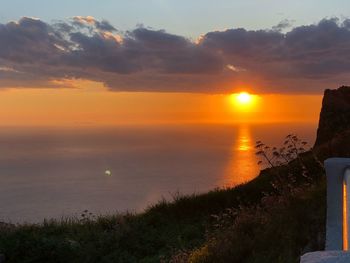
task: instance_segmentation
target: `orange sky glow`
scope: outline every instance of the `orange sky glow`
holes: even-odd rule
[[[245,105],[238,103],[235,98],[236,94],[173,93],[143,92],[117,92],[109,91],[100,84],[84,81],[80,81],[77,88],[55,89],[41,89],[29,88],[5,89],[0,91],[0,122],[2,126],[34,126],[109,125],[140,124],[183,123],[214,123],[255,122],[285,122],[294,121],[317,122],[321,105],[322,95],[297,95],[275,94],[251,95],[251,101]]]

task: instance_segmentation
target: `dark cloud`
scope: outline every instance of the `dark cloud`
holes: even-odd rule
[[[156,31],[140,27],[131,32],[130,31],[124,39],[123,48],[127,54],[137,55],[136,59],[142,64],[142,69],[147,70],[153,69],[160,73],[167,74],[204,74],[217,73],[222,70],[222,59],[214,52],[194,43],[183,37],[175,35],[169,34],[162,30]],[[133,59],[129,56],[129,60]]]
[[[241,28],[210,32],[203,35],[196,43],[184,37],[168,33],[163,30],[156,30],[140,26],[131,31],[120,32],[107,21],[99,21],[92,17],[83,17],[77,16],[68,21],[60,21],[49,24],[37,19],[25,17],[18,21],[0,25],[0,71],[1,87],[20,86],[52,87],[61,86],[59,80],[81,78],[101,82],[112,90],[133,91],[180,91],[203,92],[229,92],[242,85],[253,85],[262,92],[319,92],[326,88],[350,81],[350,20],[325,19],[316,24],[296,27],[287,32],[283,33],[290,25],[290,21],[285,20],[269,30],[248,30]]]
[[[39,20],[30,18],[23,18],[17,22],[11,22],[4,25],[0,23],[0,58],[4,60],[8,60],[9,63],[19,63],[23,62],[34,63],[34,61],[38,61],[47,59],[51,59],[56,54],[57,48],[55,45],[61,45],[64,41],[56,36],[49,25]]]

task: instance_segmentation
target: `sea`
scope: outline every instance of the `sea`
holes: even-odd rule
[[[252,124],[245,123],[237,124],[183,124],[151,125],[128,125],[109,127],[14,127],[1,127],[0,132],[0,221],[14,223],[39,223],[46,219],[81,218],[83,213],[89,213],[93,216],[127,212],[138,213],[164,199],[170,201],[180,195],[199,194],[218,188],[230,187],[250,181],[257,176],[263,167],[256,163],[260,160],[256,155],[255,143],[259,140],[270,146],[281,146],[286,135],[293,133],[312,146],[315,140],[317,123],[290,122],[286,123]]]

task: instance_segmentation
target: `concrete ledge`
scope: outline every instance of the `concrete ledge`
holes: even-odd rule
[[[300,263],[349,263],[350,261],[350,252],[340,251],[320,251],[316,252],[313,252],[304,254],[301,258],[301,259]]]

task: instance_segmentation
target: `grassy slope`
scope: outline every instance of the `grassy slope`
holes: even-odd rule
[[[282,197],[275,200],[270,204],[266,206],[251,207],[242,209],[237,217],[234,218],[228,217],[232,223],[228,226],[227,224],[216,229],[214,234],[198,249],[190,252],[190,256],[184,258],[192,263],[204,262],[214,262],[218,263],[223,262],[238,263],[242,262],[251,263],[268,263],[272,262],[291,263],[296,263],[300,261],[300,255],[310,251],[320,250],[324,249],[325,222],[325,197],[326,185],[324,179],[308,189],[304,189],[296,195],[288,198],[288,200]]]
[[[279,207],[280,211],[270,214],[271,223],[261,232],[267,234],[256,233],[257,227],[252,233],[250,243],[243,243],[237,247],[231,247],[222,252],[221,256],[215,252],[216,244],[208,242],[206,231],[211,222],[213,214],[221,214],[226,208],[249,207],[260,203],[263,193],[275,191],[271,184],[276,173],[285,174],[290,170],[297,171],[296,164],[292,164],[288,166],[264,171],[259,177],[244,185],[229,189],[218,189],[205,194],[180,197],[170,203],[162,202],[150,208],[146,212],[136,215],[118,215],[110,217],[101,217],[95,220],[86,220],[82,221],[75,219],[46,222],[40,225],[0,226],[0,253],[5,254],[8,262],[159,262],[162,257],[166,259],[172,254],[176,254],[178,249],[191,249],[211,246],[210,257],[199,253],[192,258],[199,262],[215,262],[215,257],[231,257],[230,250],[235,251],[235,256],[248,254],[244,249],[251,249],[252,242],[258,251],[263,251],[267,246],[266,238],[288,250],[291,244],[287,243],[284,247],[284,239],[291,241],[283,233],[289,229],[301,238],[294,241],[293,251],[306,247],[310,232],[298,232],[299,219],[308,213],[315,213],[307,209],[311,208],[321,212],[315,212],[322,217],[324,208],[323,199],[316,195],[311,195],[306,203],[298,202],[303,207],[294,210],[289,207]],[[315,175],[314,182],[319,181],[320,175],[324,172],[308,157],[308,168]],[[275,259],[285,254],[279,249],[274,251],[270,249],[268,253]],[[281,228],[277,229],[271,228],[278,220],[288,222],[284,225],[276,224]],[[259,222],[252,221],[247,223],[249,229],[254,229]],[[319,217],[306,220],[304,228],[315,220],[323,220]],[[254,260],[254,253],[249,253],[250,262],[262,262]],[[308,207],[316,200],[321,200],[319,205]],[[296,184],[303,180],[302,176],[298,176]]]

